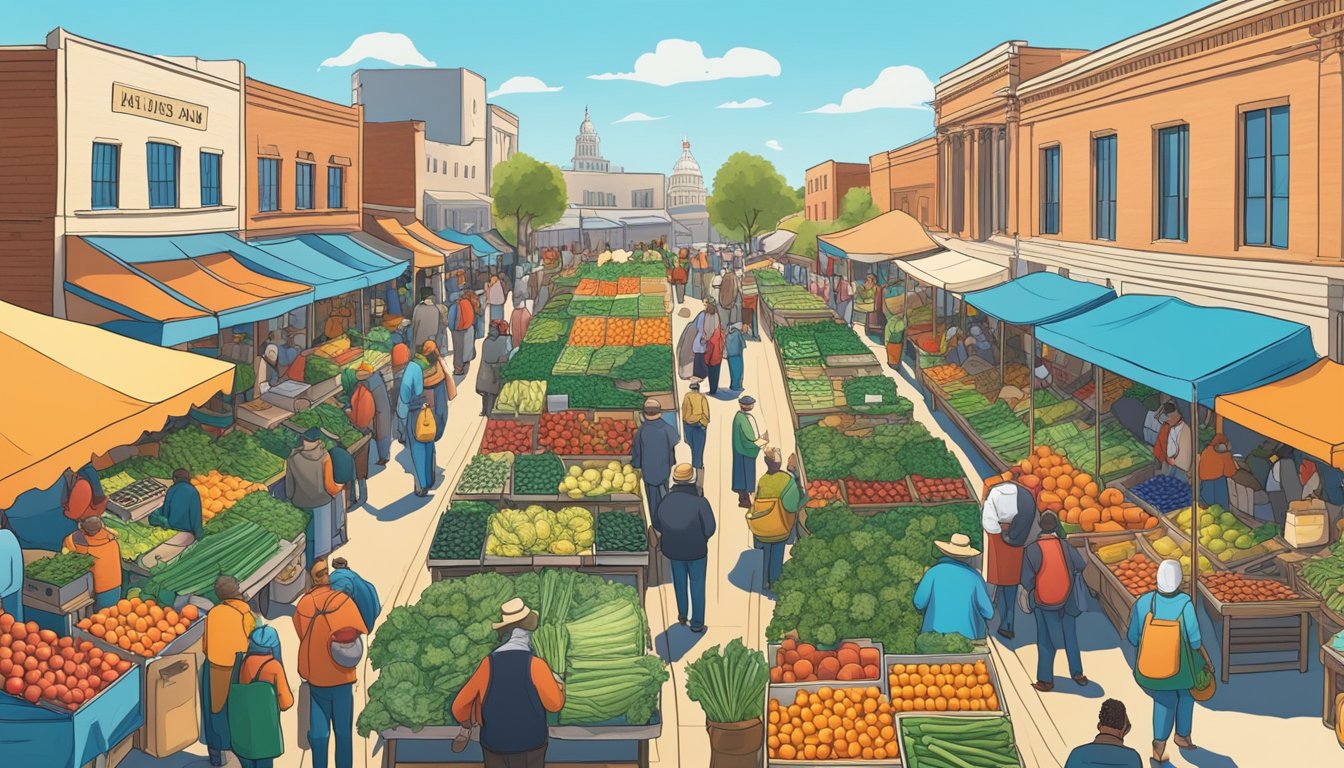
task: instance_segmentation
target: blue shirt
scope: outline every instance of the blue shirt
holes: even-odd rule
[[[188,481],[175,481],[165,495],[163,506],[150,516],[150,524],[192,533],[198,541],[203,537],[203,522],[201,498],[196,488]]]
[[[1181,591],[1168,597],[1153,590],[1139,597],[1132,610],[1128,632],[1128,641],[1137,648],[1141,639],[1145,618],[1156,599],[1154,618],[1171,621],[1179,619],[1183,626],[1185,636],[1192,649],[1199,649],[1201,645],[1200,631],[1193,604],[1189,595]]]
[[[743,355],[745,348],[745,339],[742,333],[738,330],[734,328],[729,331],[725,343],[725,356],[730,357],[739,357]]]
[[[992,617],[993,609],[984,580],[978,572],[965,563],[954,558],[944,556],[923,575],[916,589],[913,600],[915,607],[924,613],[922,632],[957,633],[971,639],[982,639],[986,636],[985,621]]]
[[[418,363],[413,360],[407,364],[401,377],[397,407],[397,415],[399,419],[404,419],[408,416],[410,405],[414,400],[423,396],[424,386],[423,371]]]
[[[369,582],[347,568],[331,569],[329,576],[332,589],[347,594],[354,602],[366,627],[372,629],[381,609],[381,604],[375,587]]]
[[[1099,741],[1076,747],[1070,754],[1063,768],[1143,768],[1142,759],[1136,750],[1125,746],[1113,737],[1104,735],[1098,737]]]
[[[8,596],[19,592],[23,583],[23,558],[22,551],[17,538],[13,532],[7,529],[0,529],[0,596]]]

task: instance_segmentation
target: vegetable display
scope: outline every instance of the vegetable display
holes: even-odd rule
[[[611,317],[607,322],[605,347],[632,346],[636,325],[634,319],[622,317]]]
[[[613,346],[613,342],[609,342],[608,345],[595,350],[588,365],[587,373],[592,376],[600,376],[609,377],[615,369],[623,364],[633,356],[634,348],[627,344],[620,346]]]
[[[549,393],[553,395],[568,395],[570,408],[608,408],[633,409],[641,407],[644,401],[644,396],[638,392],[617,388],[611,379],[598,376],[580,375],[552,376],[548,383]]]
[[[986,662],[981,659],[970,663],[899,663],[889,666],[888,679],[893,707],[905,711],[998,711],[1000,707],[998,697],[991,680]]]
[[[480,558],[490,517],[498,511],[494,505],[485,502],[465,500],[458,500],[452,502],[441,516],[430,547],[429,558],[433,560],[476,560]]]
[[[564,339],[569,332],[570,328],[569,322],[562,318],[550,317],[533,318],[528,324],[527,329],[522,341],[524,345],[544,344]]]
[[[1302,580],[1319,594],[1325,606],[1336,613],[1344,612],[1344,592],[1339,591],[1344,584],[1344,545],[1335,544],[1327,556],[1309,559],[1301,567],[1300,573]]]
[[[532,452],[534,426],[530,423],[511,420],[503,420],[489,419],[480,447],[480,453],[508,452],[518,454],[528,454]]]
[[[1258,539],[1252,529],[1220,505],[1214,504],[1201,508],[1199,519],[1199,545],[1209,551],[1219,562],[1226,563],[1258,557],[1272,551],[1269,543]],[[1191,508],[1187,507],[1171,515],[1179,530],[1189,532],[1191,524]]]
[[[619,493],[639,495],[639,473],[628,463],[624,464],[614,461],[589,460],[570,466],[564,477],[557,485],[557,492],[572,499],[600,497]]]
[[[219,467],[226,457],[216,442],[199,427],[191,426],[165,435],[160,444],[159,457],[169,470],[167,474],[154,476],[169,478],[174,469],[185,468],[194,475],[204,474]]]
[[[650,295],[646,294],[639,297],[637,303],[637,317],[656,317],[666,314],[668,310],[667,304],[664,296],[660,295]]]
[[[631,451],[636,425],[632,419],[610,418],[589,419],[588,414],[578,411],[566,411],[558,413],[542,414],[538,441],[541,447],[561,455],[628,455]]]
[[[278,551],[279,538],[250,520],[241,522],[220,534],[208,537],[190,547],[172,562],[153,566],[150,570],[150,579],[144,590],[147,594],[163,598],[162,602],[169,603],[178,595],[199,595],[213,602],[219,602],[213,592],[215,582],[219,575],[231,575],[243,583]]]
[[[741,722],[758,717],[760,713],[760,703],[765,694],[768,680],[768,670],[764,656],[760,651],[747,649],[740,638],[734,638],[721,651],[719,646],[713,646],[685,667],[687,697],[700,705],[707,721],[723,723]]]
[[[1131,488],[1132,493],[1155,508],[1161,513],[1166,514],[1183,507],[1188,509],[1191,503],[1191,488],[1189,483],[1175,476],[1159,474]]]
[[[77,642],[73,638],[60,636],[52,630],[40,629],[36,622],[19,623],[10,614],[0,613],[0,673],[5,693],[24,700],[33,705],[43,702],[48,706],[74,712],[129,671],[133,665],[115,652],[105,653],[90,641]]]
[[[462,495],[497,495],[502,493],[509,478],[510,466],[513,460],[513,453],[492,453],[475,455],[463,471],[455,492]]]
[[[495,409],[500,412],[518,414],[538,414],[543,410],[547,391],[547,381],[512,380],[504,383],[495,404]]]
[[[105,515],[103,518],[105,526],[116,536],[123,560],[130,561],[138,560],[142,556],[178,534],[178,531],[150,525],[143,522],[127,522],[114,515]]]
[[[24,566],[24,574],[25,578],[59,587],[70,583],[90,572],[94,561],[93,556],[72,552],[60,553],[33,561]]]
[[[958,633],[925,632],[917,636],[915,642],[916,654],[939,654],[946,655],[971,653],[974,649],[974,645],[970,639]]]
[[[109,496],[133,484],[138,478],[134,477],[126,471],[119,471],[114,474],[107,477],[100,478],[100,483],[102,487],[104,494]]]
[[[816,480],[809,480],[806,489],[806,495],[810,500],[819,501],[836,500],[841,499],[841,488],[839,483],[831,480],[818,479]]]
[[[869,414],[885,414],[910,415],[913,410],[913,403],[897,394],[895,381],[885,376],[862,376],[843,379],[843,392],[847,406],[855,412]],[[869,402],[870,397],[879,398],[874,402]]]
[[[599,552],[642,552],[648,549],[647,535],[642,517],[624,511],[614,510],[599,513],[595,519],[596,547]]]
[[[331,404],[323,403],[297,413],[291,418],[291,422],[303,430],[318,427],[335,436],[342,446],[349,448],[361,439],[362,435],[351,423],[343,410]]]
[[[234,475],[251,482],[267,482],[285,470],[285,461],[267,450],[256,436],[241,430],[235,430],[218,439],[217,445],[222,453],[218,466],[220,473],[227,475]]]
[[[251,493],[239,499],[227,513],[218,516],[206,523],[203,535],[207,537],[221,533],[246,521],[252,522],[276,536],[279,541],[293,541],[306,532],[312,514],[285,500],[279,499],[267,493]]]
[[[79,621],[78,628],[107,643],[145,658],[152,658],[157,655],[201,617],[196,605],[186,604],[180,613],[171,607],[165,608],[152,600],[137,597],[122,600]]]
[[[559,510],[551,510],[533,504],[525,509],[502,509],[490,518],[485,550],[486,555],[502,557],[519,557],[544,554],[569,555],[588,553],[594,541],[593,516],[589,510],[577,507],[566,507]]]
[[[652,345],[650,346],[634,347],[630,356],[612,368],[610,374],[613,379],[619,381],[639,381],[641,392],[660,392],[672,390],[673,355],[670,346]]]
[[[771,698],[767,710],[767,751],[770,759],[789,760],[886,760],[900,757],[894,717],[896,711],[887,697],[875,685],[867,688],[820,687],[814,692],[799,689],[790,705]],[[808,737],[809,732],[819,734],[824,731],[829,732],[829,744],[818,737],[814,745]],[[792,722],[801,718],[801,724],[796,729]],[[835,728],[830,725],[835,719],[840,721]]]
[[[336,377],[340,375],[340,367],[335,363],[324,357],[315,354],[306,356],[304,367],[304,381],[309,384],[317,384]]]
[[[960,478],[948,478],[936,479],[926,478],[917,474],[911,474],[910,479],[920,500],[926,502],[939,502],[961,500],[970,500],[971,496],[964,480]]]
[[[282,427],[258,429],[254,434],[258,444],[268,452],[284,461],[298,444],[299,435],[293,431]]]
[[[795,412],[808,412],[831,409],[838,406],[843,395],[839,381],[828,378],[811,379],[799,378],[789,378],[785,384]]]
[[[922,373],[936,384],[944,384],[960,380],[966,377],[967,373],[960,365],[954,364],[946,364],[924,369]]]
[[[1102,421],[1101,447],[1102,451],[1101,477],[1107,481],[1123,476],[1151,463],[1152,452],[1150,447],[1136,439],[1127,429],[1112,421]],[[1061,452],[1071,457],[1076,457],[1073,464],[1096,475],[1095,462],[1095,437],[1092,429],[1080,431],[1074,437],[1058,442],[1055,447]]]
[[[1003,401],[997,401],[989,407],[968,418],[968,422],[976,433],[992,451],[1004,458],[1020,460],[1027,452],[1030,439],[1030,429]]]
[[[1227,571],[1201,575],[1201,582],[1215,598],[1224,603],[1261,602],[1296,599],[1300,596],[1278,580],[1265,578],[1253,578],[1237,572]]]
[[[602,317],[590,316],[576,318],[571,329],[568,341],[569,347],[599,347],[603,345],[606,337],[607,318]],[[561,361],[565,360],[565,356],[562,352]]]
[[[924,717],[905,717],[900,720],[901,735],[909,768],[944,768],[951,765],[957,768],[1012,768],[1021,764],[1008,717],[978,718]]]
[[[555,495],[558,484],[564,481],[566,473],[563,463],[554,453],[547,452],[539,454],[521,454],[515,457],[512,493],[516,495]]]
[[[785,638],[776,653],[775,663],[769,671],[770,683],[784,683],[824,681],[838,681],[847,682],[880,680],[881,652],[877,647],[863,647],[852,641],[843,642],[835,651],[819,650],[811,643],[800,643],[792,638]]]
[[[203,521],[209,523],[215,516],[233,508],[237,501],[259,491],[265,492],[267,487],[254,483],[249,483],[238,477],[221,474],[219,471],[213,469],[208,472],[191,478],[191,483],[197,491],[201,500]]]
[[[848,480],[845,485],[849,503],[853,505],[865,505],[907,503],[911,502],[912,498],[908,485],[904,480],[898,481],[870,481]]]
[[[501,369],[501,377],[506,382],[517,380],[540,381],[549,378],[564,346],[563,340],[550,343],[524,343],[517,352]]]
[[[761,294],[761,300],[771,312],[791,311],[824,311],[829,308],[823,300],[800,286],[790,285],[766,292]]]

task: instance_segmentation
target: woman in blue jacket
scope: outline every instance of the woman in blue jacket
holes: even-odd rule
[[[970,537],[958,532],[952,536],[949,542],[935,541],[935,545],[943,555],[936,564],[926,571],[916,588],[913,600],[915,607],[924,613],[922,632],[957,633],[973,640],[983,639],[986,635],[986,623],[993,615],[993,608],[984,579],[970,561],[981,552],[970,545]]]

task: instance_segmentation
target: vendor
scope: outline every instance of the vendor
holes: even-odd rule
[[[1270,469],[1264,486],[1271,506],[1274,521],[1281,531],[1284,527],[1289,503],[1302,499],[1302,487],[1294,449],[1281,443],[1270,457]]]
[[[1232,455],[1230,443],[1222,432],[1218,432],[1200,454],[1199,469],[1200,491],[1200,502],[1206,504],[1219,504],[1226,509],[1230,504],[1230,497],[1227,480],[1236,474],[1238,469]]]
[[[258,395],[263,394],[280,383],[281,379],[281,373],[278,360],[279,356],[279,347],[273,343],[267,343],[261,356],[256,360],[255,367],[257,375],[257,385]]]
[[[24,621],[22,600],[23,570],[24,565],[22,551],[17,538],[10,528],[7,515],[0,510],[0,608],[19,622]]]
[[[89,464],[76,471],[67,470],[65,475],[66,491],[63,501],[65,516],[70,520],[78,522],[90,516],[99,516],[106,509],[107,501],[97,471]]]
[[[106,529],[100,516],[91,515],[80,521],[78,529],[66,537],[63,543],[63,551],[89,555],[93,558],[92,573],[95,596],[94,611],[115,605],[120,598],[123,578],[121,552],[115,536],[110,530]]]
[[[173,471],[173,484],[167,491],[162,507],[150,515],[149,521],[152,525],[190,533],[199,541],[203,536],[203,517],[200,493],[191,483],[191,473],[186,469],[180,468]]]
[[[222,575],[215,580],[214,591],[219,602],[208,613],[205,619],[203,647],[206,660],[201,672],[201,695],[203,719],[203,734],[212,767],[225,765],[224,751],[231,748],[231,742],[226,704],[234,666],[240,654],[246,653],[249,646],[249,637],[257,626],[256,620],[244,598],[237,580],[232,576]]]

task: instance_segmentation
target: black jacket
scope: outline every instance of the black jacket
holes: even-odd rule
[[[671,560],[687,561],[707,558],[707,543],[716,531],[716,523],[709,503],[692,483],[676,483],[663,498],[653,516],[653,527],[661,535],[660,548],[664,556]]]

